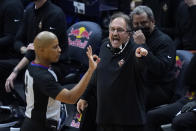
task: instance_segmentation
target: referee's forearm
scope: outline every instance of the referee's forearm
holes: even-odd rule
[[[87,87],[93,73],[93,70],[89,69],[88,70],[83,77],[76,86],[74,86],[71,90],[65,89],[64,89],[57,95],[55,99],[68,104],[75,104],[80,97],[84,92],[86,88]]]
[[[93,70],[88,69],[84,76],[82,78],[76,86],[70,90],[71,98],[74,102],[73,103],[77,102],[77,101],[84,92],[86,88],[87,87],[93,73]]]

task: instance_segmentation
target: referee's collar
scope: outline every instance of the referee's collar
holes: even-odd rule
[[[48,67],[40,64],[37,64],[33,61],[32,60],[31,65],[34,66],[40,67],[45,69],[49,69],[49,65]]]

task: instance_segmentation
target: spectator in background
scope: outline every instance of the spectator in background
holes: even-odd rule
[[[179,114],[177,114],[174,118],[172,122],[172,128],[176,131],[195,131],[196,129],[196,124],[195,126],[196,120],[196,98],[193,99],[195,100],[191,100],[193,101],[187,103],[187,104],[183,106]]]
[[[149,7],[145,6],[137,6],[131,13],[130,15],[134,32],[133,33],[133,39],[134,43],[135,43],[146,48],[149,52],[147,56],[143,57],[144,62],[146,67],[143,73],[144,84],[146,88],[146,104],[147,110],[160,105],[163,104],[169,103],[174,93],[175,85],[175,77],[174,73],[175,69],[174,67],[175,61],[175,50],[172,39],[167,35],[160,31],[155,25],[155,21],[154,16],[152,11]]]
[[[195,77],[196,69],[195,71],[196,63],[196,56],[195,54],[187,68],[186,72],[184,77],[185,85],[182,85],[187,87],[188,91],[186,95],[177,101],[171,104],[165,105],[155,109],[148,111],[147,116],[147,122],[146,131],[162,131],[160,127],[162,125],[171,123],[173,120],[173,128],[177,129],[175,130],[178,131],[194,131],[196,130],[195,126],[196,120],[196,116],[195,112],[192,112],[193,109],[196,108],[196,101],[195,103],[196,97],[196,84]],[[178,113],[181,115],[176,116],[177,114]],[[181,109],[181,114],[179,113],[180,111]]]
[[[21,0],[23,4],[24,8],[33,0]]]
[[[33,40],[38,33],[42,31],[50,31],[52,32],[58,37],[61,50],[61,54],[59,62],[54,64],[54,69],[58,77],[60,82],[61,82],[61,77],[62,79],[65,72],[65,64],[64,64],[67,58],[67,50],[68,46],[66,34],[66,25],[65,16],[63,12],[60,8],[53,4],[49,1],[45,0],[34,0],[34,6],[31,7],[26,10],[24,18],[24,22],[22,26],[17,33],[16,37],[15,46],[16,49],[22,56],[25,55],[15,68],[8,78],[7,78],[5,86],[6,87],[6,91],[9,92],[11,91],[11,88],[14,88],[13,83],[14,79],[16,78],[18,74],[30,61],[34,60],[35,56],[34,51]]]
[[[145,118],[144,95],[143,83],[142,79],[141,74],[143,68],[142,58],[148,54],[147,50],[136,45],[130,42],[131,28],[130,18],[126,15],[122,13],[117,13],[112,16],[110,20],[109,29],[109,40],[105,41],[101,46],[99,56],[100,54],[101,61],[98,66],[94,73],[90,82],[87,89],[82,97],[77,104],[77,110],[80,112],[84,110],[87,106],[87,102],[94,91],[96,92],[97,108],[96,120],[97,124],[97,131],[144,131]]]
[[[118,8],[118,11],[120,11],[126,14],[129,14],[130,10],[130,4],[132,0],[123,0],[123,2],[120,0],[100,0],[101,3],[108,5],[113,6]]]
[[[190,63],[186,72],[185,79],[185,83],[189,88],[189,102],[182,107],[181,111],[173,120],[172,125],[175,130],[176,131],[195,131],[196,129],[196,124],[195,126],[196,120],[196,83],[195,79],[196,69],[195,70],[196,64],[196,54],[195,54],[192,59]]]
[[[119,6],[119,11],[121,11],[125,13],[125,14],[129,14],[130,10],[130,4],[132,0],[123,0],[123,2],[120,0],[118,0]]]
[[[131,11],[135,8],[140,5],[142,5],[142,2],[144,1],[140,0],[132,0],[130,4],[130,9]]]
[[[154,15],[157,27],[162,31],[171,37],[174,38],[175,30],[175,22],[176,14],[178,15],[180,15],[176,13],[177,9],[178,6],[181,0],[143,0],[143,5],[145,5],[151,8],[154,13]]]
[[[182,0],[178,8],[177,15],[178,13],[176,20],[176,28],[175,33],[176,31],[175,40],[175,45],[177,49],[192,50],[196,50],[196,15],[196,0]]]
[[[0,0],[0,75],[1,73],[0,78],[0,101],[3,101],[4,104],[7,103],[5,99],[5,96],[7,96],[7,98],[6,99],[11,98],[9,94],[6,94],[5,89],[4,91],[4,86],[6,78],[8,77],[11,71],[11,70],[19,61],[18,55],[14,49],[14,43],[15,35],[19,28],[21,24],[23,15],[23,6],[20,0]]]

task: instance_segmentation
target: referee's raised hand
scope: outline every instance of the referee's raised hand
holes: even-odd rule
[[[86,53],[89,59],[89,70],[95,70],[97,66],[97,65],[100,61],[100,59],[97,55],[93,55],[92,52],[92,47],[89,45],[87,48],[87,52]]]

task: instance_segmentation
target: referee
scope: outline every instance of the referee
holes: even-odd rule
[[[61,102],[70,104],[74,104],[82,94],[86,88],[90,79],[100,60],[99,56],[93,55],[92,57],[92,51],[91,47],[87,47],[87,55],[89,59],[89,68],[81,80],[72,90],[68,90],[62,87],[59,83],[56,75],[50,66],[52,63],[57,62],[60,56],[61,50],[59,46],[57,37],[53,33],[46,31],[40,33],[36,36],[34,40],[35,54],[36,55],[35,60],[31,62],[25,74],[25,87],[26,101],[27,103],[25,115],[26,117],[21,128],[21,131],[52,131],[56,130],[60,116],[60,106]]]

